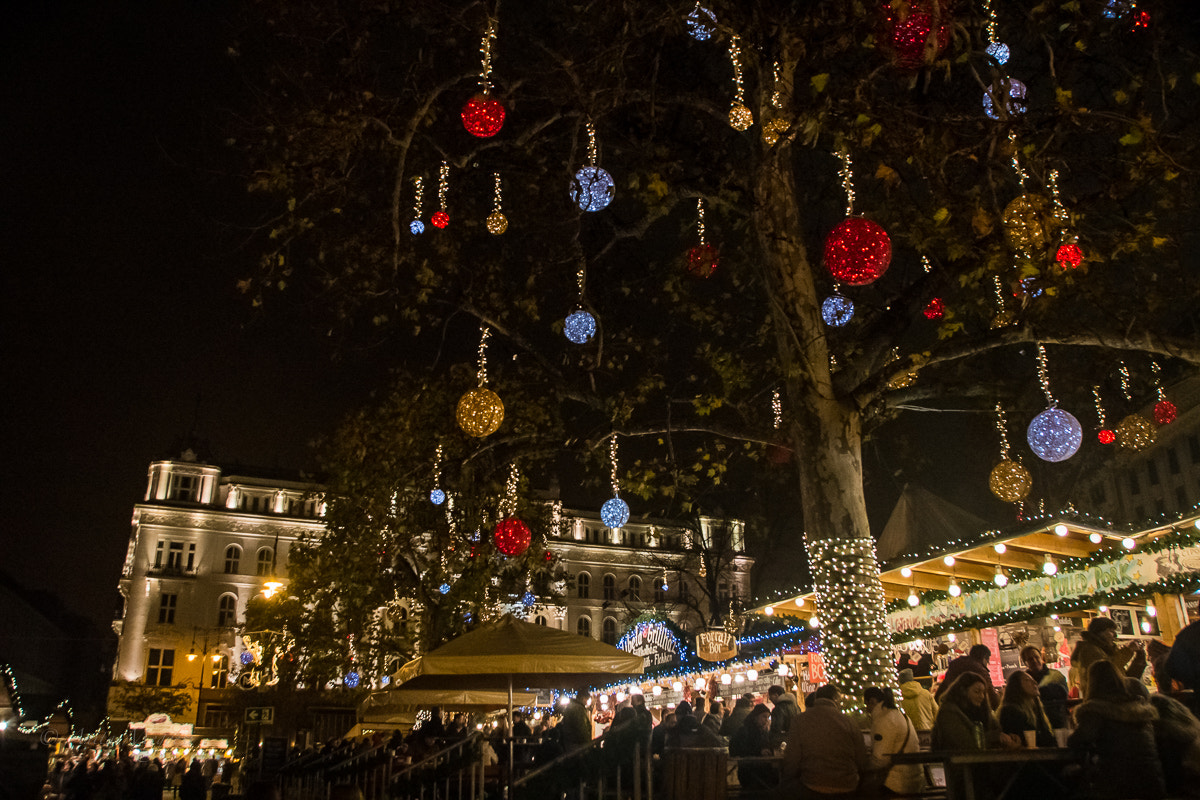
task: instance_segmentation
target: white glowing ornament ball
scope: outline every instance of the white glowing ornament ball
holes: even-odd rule
[[[1042,566],[1043,573],[1048,576],[1052,576],[1056,574],[1058,570],[1057,565],[1049,555],[1047,555]]]
[[[1050,408],[1038,414],[1027,427],[1027,440],[1031,448],[1039,458],[1052,463],[1064,461],[1074,455],[1078,450],[1082,441],[1082,427],[1076,418],[1069,413],[1057,408]]]
[[[424,223],[420,219],[415,219],[410,222],[409,228],[412,235],[419,235],[423,233],[425,229]]]
[[[758,671],[754,669],[749,669],[746,674],[747,678],[751,681],[757,680],[758,676]]]
[[[828,297],[823,301],[821,311],[822,317],[826,324],[832,327],[841,327],[846,325],[854,315],[854,303],[848,298],[836,294]]]
[[[1057,524],[1054,529],[1055,534],[1060,537],[1066,537],[1069,533],[1069,528],[1064,524]]]
[[[1103,535],[1099,533],[1094,532],[1089,535],[1089,541],[1094,544],[1100,544],[1103,540]]]
[[[678,681],[674,681],[672,684],[672,690],[678,692],[682,691],[683,687],[682,682]]]
[[[1136,542],[1132,537],[1127,537],[1122,540],[1121,544],[1125,549],[1130,550],[1134,549],[1136,546]]]
[[[576,203],[581,210],[591,212],[602,210],[610,204],[615,192],[615,185],[612,176],[601,168],[590,166],[579,169],[575,175],[570,188],[571,199]]]
[[[920,604],[920,600],[919,596],[914,592],[916,591],[911,591],[907,599],[908,604],[912,607],[916,607]]]
[[[996,61],[1000,65],[1006,65],[1010,57],[1010,50],[1008,46],[1001,42],[992,42],[986,49],[986,53]]]
[[[947,566],[953,566],[956,562],[956,558],[952,555],[948,555],[943,558],[943,563]]]
[[[903,567],[900,572],[904,578],[909,578],[913,575],[911,568]]]
[[[716,26],[716,17],[712,11],[697,4],[692,11],[686,18],[686,22],[689,34],[697,41],[706,41],[711,38]]]
[[[814,615],[809,620],[811,627],[815,628],[819,628],[821,626],[821,622],[818,616]]]
[[[764,614],[767,616],[774,616],[774,606],[767,606],[764,610]]]
[[[951,582],[948,588],[948,593],[953,597],[957,597],[961,595],[962,590],[960,586],[955,582]]]
[[[734,682],[740,684],[746,682],[746,675],[743,673],[739,673],[734,676]]]
[[[661,685],[655,684],[652,689],[651,692],[653,696],[659,696],[663,693],[663,688]]]
[[[564,322],[564,334],[569,341],[576,344],[585,344],[591,340],[595,334],[596,328],[596,322],[594,317],[584,309],[580,308],[568,315]]]
[[[1008,584],[1009,580],[1007,576],[1001,571],[998,571],[995,575],[993,580],[995,584],[999,587],[1003,588]]]
[[[805,604],[805,599],[802,597],[800,597],[795,600],[795,604],[798,608],[802,608]]]
[[[994,546],[994,551],[999,554],[1003,554],[1006,553],[1007,549],[1006,545],[1003,543],[999,543]]]
[[[1146,612],[1149,616],[1153,617],[1157,616],[1157,611],[1156,607],[1152,604],[1147,604],[1146,608]]]
[[[626,697],[625,691],[618,691],[616,694],[616,702],[620,703],[624,701]]]
[[[612,529],[618,529],[624,526],[629,520],[630,512],[628,505],[618,497],[614,497],[605,502],[602,507],[600,513],[601,518],[605,525]]]
[[[721,676],[721,683],[724,685],[728,685],[732,683],[733,678],[731,674],[727,673],[723,673]]]

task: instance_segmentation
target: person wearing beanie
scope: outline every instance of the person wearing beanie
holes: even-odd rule
[[[768,690],[768,698],[772,706],[772,716],[770,732],[773,747],[777,748],[787,739],[793,720],[801,712],[794,696],[781,685],[772,685]]]
[[[1081,639],[1076,644],[1071,655],[1071,686],[1078,689],[1080,697],[1086,700],[1089,696],[1088,680],[1091,666],[1099,661],[1106,660],[1113,664],[1122,677],[1126,676],[1138,650],[1136,643],[1132,642],[1120,648],[1116,647],[1117,629],[1116,623],[1110,617],[1098,616],[1091,620]]]
[[[908,717],[918,731],[932,730],[937,715],[938,705],[931,692],[920,684],[915,678],[912,669],[903,669],[899,676],[901,695],[901,706]]]

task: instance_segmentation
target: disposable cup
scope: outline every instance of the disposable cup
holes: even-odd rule
[[[1027,748],[1037,748],[1036,738],[1037,734],[1035,730],[1027,730],[1023,732],[1024,734],[1025,744]]]
[[[1067,740],[1071,731],[1066,728],[1059,728],[1054,730],[1054,733],[1058,747],[1063,748],[1067,748]]]

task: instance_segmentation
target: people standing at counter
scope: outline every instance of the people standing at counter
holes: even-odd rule
[[[891,688],[869,687],[864,691],[864,701],[871,718],[871,732],[872,744],[869,756],[869,767],[874,773],[879,784],[897,794],[909,794],[918,792],[924,787],[924,777],[920,765],[892,765],[892,756],[898,753],[913,753],[919,750],[918,735],[912,721],[897,708]]]
[[[1021,745],[1017,737],[1003,733],[988,704],[990,682],[972,670],[961,674],[942,694],[932,733],[932,749],[937,750],[966,751],[979,751],[991,748],[1015,748]]]
[[[1118,667],[1106,658],[1090,664],[1086,680],[1087,693],[1085,701],[1075,709],[1076,728],[1068,738],[1068,746],[1083,755],[1087,796],[1099,800],[1136,797],[1151,800],[1165,795],[1163,771],[1156,745],[1153,726],[1159,715],[1150,704],[1130,692]]]
[[[1030,644],[1021,650],[1020,656],[1030,675],[1036,682],[1045,712],[1052,729],[1069,727],[1069,713],[1068,709],[1069,689],[1066,678],[1061,671],[1047,666],[1043,659],[1041,649]]]
[[[1045,709],[1039,690],[1038,684],[1030,673],[1022,670],[1015,670],[1009,677],[1006,683],[1003,700],[997,715],[1002,732],[1019,737],[1024,746],[1051,747],[1056,745],[1053,729]]]
[[[937,715],[938,705],[931,692],[916,680],[912,670],[907,669],[900,671],[901,706],[918,731],[927,731],[932,729]]]
[[[787,739],[793,720],[800,712],[795,697],[782,686],[778,685],[771,685],[768,690],[767,694],[772,707],[770,734],[773,748],[778,748]]]
[[[961,675],[970,673],[980,676],[985,687],[989,709],[995,710],[999,704],[999,698],[992,685],[988,664],[991,658],[991,650],[986,645],[977,644],[972,646],[966,655],[956,658],[949,662],[947,670],[934,696],[941,703],[944,694]]]
[[[1076,688],[1083,699],[1089,699],[1089,678],[1091,666],[1102,660],[1110,662],[1123,678],[1136,672],[1135,677],[1139,677],[1145,666],[1145,655],[1136,642],[1131,642],[1120,648],[1116,647],[1117,629],[1116,623],[1110,617],[1098,616],[1093,618],[1072,651],[1071,658],[1071,685]],[[1140,656],[1140,669],[1137,660]]]

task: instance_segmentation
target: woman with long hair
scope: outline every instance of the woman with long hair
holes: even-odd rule
[[[1028,734],[1033,733],[1037,747],[1054,747],[1056,742],[1037,684],[1031,674],[1023,670],[1016,670],[1007,679],[1003,700],[998,712],[998,721],[1003,732],[1020,738],[1022,745],[1029,746]]]
[[[998,748],[1012,749],[1020,745],[1018,738],[1005,734],[992,714],[988,700],[988,688],[983,677],[973,672],[965,672],[958,676],[943,694],[932,732],[932,746],[934,750],[975,751]]]
[[[1110,660],[1099,660],[1089,667],[1086,680],[1088,688],[1087,699],[1075,710],[1076,728],[1068,738],[1068,746],[1084,756],[1087,797],[1100,799],[1135,797],[1151,800],[1165,795],[1164,777],[1156,746],[1153,725],[1159,714],[1150,704],[1128,691],[1124,677]]]

